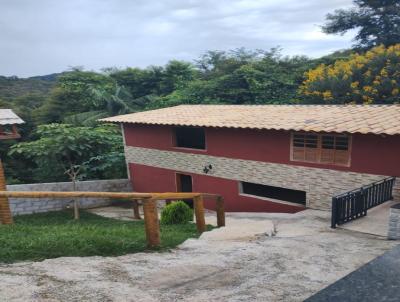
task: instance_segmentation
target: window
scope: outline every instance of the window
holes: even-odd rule
[[[313,162],[326,164],[345,165],[349,165],[350,159],[350,137],[346,135],[324,134],[294,133],[292,136],[292,160],[296,161]]]
[[[310,161],[314,162],[317,161],[318,139],[318,135],[312,134],[294,134],[293,137],[293,159],[296,160]]]
[[[240,182],[241,193],[255,196],[274,199],[289,202],[305,205],[306,203],[306,192],[302,191],[289,189],[285,188],[265,185],[246,182]]]
[[[187,127],[178,127],[176,128],[175,129],[175,146],[177,147],[197,149],[205,149],[205,132],[203,128]]]

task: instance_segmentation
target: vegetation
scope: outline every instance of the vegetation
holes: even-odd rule
[[[85,256],[115,256],[142,251],[146,251],[146,241],[143,221],[122,221],[103,217],[83,211],[80,220],[73,220],[73,212],[65,211],[18,216],[15,219],[15,225],[0,225],[0,262],[7,263],[26,260],[38,261],[51,258],[70,256],[80,257]],[[184,225],[162,225],[161,230],[161,249],[172,248],[189,238],[197,238],[198,235],[195,224],[186,224]]]
[[[332,65],[328,65],[322,64],[306,73],[306,79],[300,88],[300,92],[305,96],[305,99],[312,103],[328,103],[337,104],[350,103],[387,104],[399,102],[400,64],[400,44],[386,48],[382,45],[374,48],[364,54],[353,54],[348,59],[342,60],[338,60]]]
[[[86,177],[93,178],[108,178],[111,172],[112,176],[125,177],[126,170],[124,166],[123,144],[119,129],[112,125],[105,125],[94,127],[80,127],[67,124],[50,124],[48,125],[40,125],[33,134],[35,138],[32,141],[19,143],[12,146],[9,155],[20,160],[28,163],[33,175],[37,176],[37,181],[53,181],[69,179],[74,182]]]
[[[184,224],[188,223],[193,220],[193,211],[185,202],[181,201],[175,201],[164,207],[161,213],[161,224],[167,225],[178,224]]]
[[[332,14],[327,14],[327,22],[323,28],[324,32],[330,34],[343,34],[348,31],[354,29],[359,30],[355,38],[356,43],[355,47],[360,48],[369,48],[380,45],[389,46],[396,44],[400,42],[400,2],[397,0],[354,0],[355,8],[345,10],[341,9],[337,10]]]
[[[278,49],[273,49],[269,51],[248,51],[243,48],[229,52],[209,51],[197,61],[198,75],[195,80],[182,85],[170,94],[157,100],[157,104],[151,107],[161,107],[182,104],[220,103],[231,104],[269,104],[290,103],[295,101],[297,87],[301,82],[303,73],[309,68],[311,61],[305,57],[282,57]]]
[[[53,88],[56,82],[57,74],[55,74],[42,77],[33,77],[25,79],[22,79],[14,76],[10,77],[0,76],[0,98],[4,100],[8,100],[23,96],[27,94],[40,94],[38,95],[46,94]]]
[[[152,66],[145,68],[106,68],[101,72],[86,71],[81,68],[75,68],[60,74],[22,79],[15,77],[0,77],[0,107],[13,109],[27,122],[21,128],[23,144],[11,148],[11,157],[7,152],[16,141],[0,142],[0,156],[4,162],[8,183],[22,183],[67,180],[66,170],[80,167],[79,179],[120,178],[126,170],[123,166],[122,141],[119,130],[100,126],[97,120],[104,117],[182,104],[308,104],[313,103],[326,104],[367,103],[388,104],[400,102],[399,85],[400,5],[398,0],[373,1],[369,0],[354,0],[355,7],[349,10],[340,10],[328,15],[323,30],[330,34],[341,34],[353,29],[358,30],[355,47],[316,59],[299,56],[288,57],[282,56],[279,48],[252,51],[241,48],[228,51],[207,51],[193,63],[173,60],[164,66]],[[74,160],[70,161],[63,155],[57,158],[42,150],[55,150],[52,140],[57,142],[57,148],[74,152]],[[59,132],[57,140],[46,137]],[[87,153],[85,145],[97,146]],[[105,139],[105,146],[102,141],[106,132],[111,136]],[[88,137],[81,147],[82,136]],[[37,151],[29,151],[30,147]]]
[[[89,174],[97,175],[102,174],[108,175],[111,171],[113,176],[120,174],[121,178],[126,176],[124,167],[125,163],[123,151],[123,145],[121,137],[113,125],[100,126],[95,128],[85,127],[76,127],[66,124],[39,125],[35,133],[39,138],[30,142],[24,142],[12,146],[9,155],[19,157],[23,159],[30,160],[35,164],[33,168],[38,170],[38,175],[41,175],[40,180],[52,177],[49,181],[55,181],[55,176],[59,175],[61,180],[66,174],[72,183],[72,190],[76,191],[76,182]],[[75,198],[74,203],[74,215],[75,219],[79,219],[79,202]]]

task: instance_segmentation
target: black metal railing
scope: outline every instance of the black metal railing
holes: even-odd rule
[[[332,208],[331,227],[336,229],[336,226],[367,215],[367,210],[392,199],[393,199],[393,188],[395,181],[395,177],[389,177],[382,180],[372,183],[371,184],[333,197],[332,200]]]

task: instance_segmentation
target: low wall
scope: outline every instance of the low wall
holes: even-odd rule
[[[388,230],[388,239],[395,240],[400,240],[400,203],[393,205],[390,209],[389,223]]]
[[[29,198],[11,198],[9,199],[11,210],[14,215],[29,214],[34,213],[60,210],[65,208],[71,204],[72,200],[67,198],[54,199],[54,198],[39,199]],[[131,182],[127,179],[116,179],[114,180],[105,180],[83,181],[77,183],[77,191],[111,192],[132,192]],[[72,182],[60,182],[58,183],[45,183],[33,184],[11,185],[6,186],[8,191],[72,191]],[[82,208],[87,208],[111,204],[111,200],[107,199],[89,198],[80,198],[80,204]]]

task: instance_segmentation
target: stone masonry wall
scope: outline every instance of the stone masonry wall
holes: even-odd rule
[[[14,215],[29,214],[33,213],[60,210],[66,207],[71,203],[71,199],[64,198],[56,199],[48,198],[44,199],[22,198],[11,198],[9,199],[11,210]],[[77,183],[77,191],[111,192],[127,192],[132,191],[131,182],[127,179],[117,179],[115,180],[105,180],[83,181]],[[33,184],[11,185],[7,186],[7,190],[12,191],[72,191],[72,182],[60,182],[58,183],[45,183]],[[80,198],[80,204],[82,208],[86,208],[110,204],[111,200],[107,199],[85,198]]]
[[[203,167],[210,164],[213,166],[212,172],[207,175],[228,179],[288,188],[307,192],[307,208],[326,209],[330,208],[331,200],[332,196],[366,185],[372,182],[380,180],[386,176],[341,171],[298,166],[247,160],[235,159],[197,154],[167,151],[152,149],[127,146],[125,150],[127,162],[189,173],[204,174]],[[395,197],[400,197],[400,192],[399,181],[395,188]]]
[[[390,210],[389,222],[388,231],[388,239],[396,240],[400,240],[400,204],[395,204],[397,205],[392,206]]]

